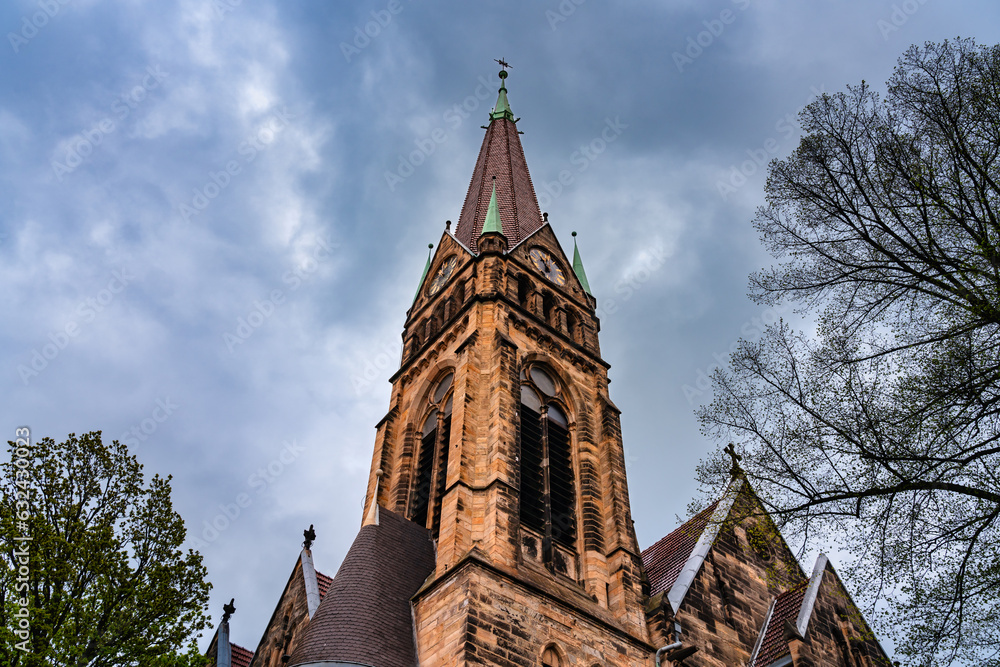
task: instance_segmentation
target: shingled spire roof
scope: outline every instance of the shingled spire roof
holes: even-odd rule
[[[337,664],[383,667],[408,667],[417,663],[410,599],[434,568],[435,562],[434,546],[428,530],[385,508],[378,508],[377,521],[363,525],[289,662],[289,667]]]
[[[508,72],[500,71],[501,85],[496,106],[491,114],[489,123],[455,232],[455,238],[474,252],[478,252],[478,240],[485,224],[494,184],[495,185],[497,206],[503,234],[512,247],[542,226],[543,221],[526,163],[514,118],[507,100],[507,92],[504,82]]]

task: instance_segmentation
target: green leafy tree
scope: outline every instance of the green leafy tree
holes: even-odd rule
[[[135,665],[197,665],[194,635],[207,626],[205,611],[210,587],[200,553],[180,550],[186,534],[183,520],[172,508],[170,478],[155,476],[145,485],[141,466],[121,443],[104,444],[99,431],[76,437],[73,433],[61,444],[47,437],[17,452],[17,443],[10,442],[11,460],[2,465],[0,516],[3,552],[0,580],[5,618],[0,663],[15,666],[56,665],[97,667]],[[30,635],[18,634],[20,604],[28,602]],[[27,578],[18,574],[24,562],[23,545],[27,547]],[[31,541],[15,540],[28,535]],[[20,459],[27,449],[26,463]]]
[[[800,115],[804,136],[793,155],[770,166],[766,203],[754,221],[777,264],[750,277],[751,295],[760,304],[792,303],[817,324],[809,335],[778,322],[756,342],[742,341],[728,368],[714,373],[714,400],[698,410],[704,432],[720,441],[735,440],[742,450],[746,473],[783,529],[809,546],[831,546],[850,553],[849,579],[884,631],[893,635],[898,655],[916,665],[967,664],[1000,666],[1000,267],[1000,47],[959,40],[910,48],[900,59],[883,98],[865,84],[814,101]],[[720,454],[701,465],[702,481],[715,484],[729,472]]]

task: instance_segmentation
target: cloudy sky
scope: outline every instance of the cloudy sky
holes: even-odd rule
[[[742,0],[606,3],[589,0],[498,2],[178,0],[9,0],[0,9],[0,279],[0,388],[5,441],[22,424],[37,438],[96,430],[128,442],[150,473],[173,474],[174,501],[201,547],[213,586],[212,615],[234,596],[233,641],[254,648],[298,553],[303,528],[315,523],[317,568],[333,575],[359,526],[375,425],[388,409],[388,378],[398,365],[401,328],[425,261],[426,248],[459,213],[497,88],[497,57],[510,61],[509,96],[541,206],[566,248],[575,229],[602,320],[601,349],[611,365],[611,397],[621,409],[633,512],[643,548],[670,531],[696,492],[693,468],[714,445],[699,435],[692,408],[707,398],[705,377],[735,341],[780,315],[745,298],[747,273],[770,262],[749,222],[762,197],[765,161],[787,155],[797,143],[796,112],[814,96],[866,80],[880,87],[908,45],[959,36],[1000,43],[1000,10],[995,2],[920,0],[789,2]],[[232,521],[218,517],[243,494],[251,500]]]

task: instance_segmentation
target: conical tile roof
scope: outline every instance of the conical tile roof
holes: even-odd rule
[[[472,251],[477,252],[477,243],[486,220],[494,184],[498,211],[503,233],[512,247],[542,226],[543,221],[513,117],[507,99],[505,86],[501,83],[498,101],[489,123],[455,232],[455,238]]]
[[[289,667],[327,664],[369,665],[375,667],[410,667],[417,663],[412,618],[409,600],[434,569],[435,561],[434,549],[429,531],[397,514],[379,507],[377,523],[363,525],[289,661]]]

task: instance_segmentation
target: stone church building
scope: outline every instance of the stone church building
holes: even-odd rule
[[[315,571],[310,531],[259,643],[252,651],[229,643],[230,606],[207,653],[219,667],[294,667],[348,665],[384,667],[481,665],[567,667],[677,665],[695,667],[888,666],[888,659],[825,555],[805,572],[768,518],[734,458],[732,481],[719,500],[644,551],[639,549],[631,517],[619,412],[608,392],[608,365],[601,357],[596,306],[576,244],[570,259],[539,208],[501,71],[501,85],[457,224],[446,229],[428,262],[405,322],[401,366],[393,376],[390,406],[377,427],[362,525],[340,568],[332,578]]]

